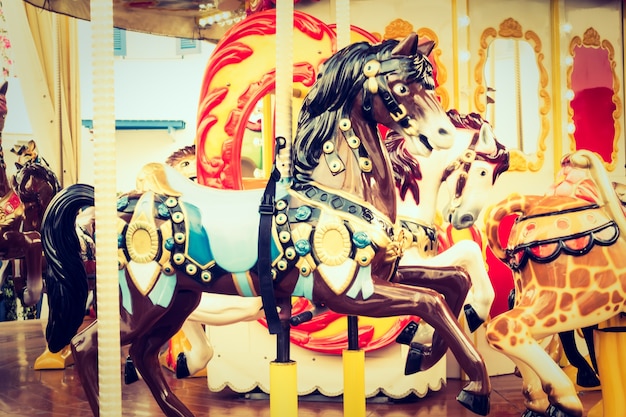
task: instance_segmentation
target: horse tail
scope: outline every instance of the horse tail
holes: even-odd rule
[[[60,191],[51,201],[45,213],[41,230],[41,236],[43,251],[47,261],[46,281],[49,310],[49,316],[46,332],[46,337],[49,350],[54,353],[64,348],[77,333],[79,326],[83,323],[88,292],[87,276],[81,256],[79,242],[75,229],[76,216],[81,208],[94,205],[94,190],[92,186],[84,184],[74,184]]]
[[[485,228],[488,244],[495,256],[499,259],[506,263],[508,259],[506,251],[502,244],[504,240],[505,246],[509,236],[502,236],[504,231],[500,229],[501,222],[507,217],[514,214],[523,215],[531,208],[536,200],[540,196],[523,196],[517,193],[513,193],[503,200],[487,209],[485,213]]]

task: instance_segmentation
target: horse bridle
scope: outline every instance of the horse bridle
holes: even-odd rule
[[[441,182],[445,182],[451,174],[460,169],[462,170],[457,180],[455,187],[455,195],[450,205],[451,212],[461,205],[463,194],[472,164],[477,160],[487,162],[493,164],[504,164],[503,160],[506,156],[505,148],[498,144],[496,154],[489,154],[482,152],[476,152],[476,147],[478,143],[480,135],[479,131],[476,131],[473,136],[468,148],[458,157],[447,166],[442,175]],[[492,182],[493,183],[502,170],[495,170]]]
[[[420,61],[418,61],[418,55],[414,57],[393,57],[383,61],[379,60],[374,57],[369,58],[364,66],[363,70],[366,80],[364,83],[364,95],[362,107],[364,112],[370,120],[374,120],[373,111],[373,96],[378,95],[382,100],[391,117],[395,122],[399,123],[407,135],[414,136],[419,136],[417,121],[408,114],[405,106],[397,102],[390,90],[387,81],[387,76],[404,68],[412,68],[412,71],[416,72],[415,78],[419,82],[427,76],[432,76],[432,67],[421,64],[428,59],[422,56]],[[431,70],[429,74],[429,67]]]

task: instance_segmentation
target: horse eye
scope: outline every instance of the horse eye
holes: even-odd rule
[[[480,175],[482,177],[486,176],[487,175],[487,171],[485,170],[481,170]]]
[[[408,88],[405,84],[400,83],[393,86],[393,90],[397,95],[404,96],[408,94],[409,93],[409,89]]]

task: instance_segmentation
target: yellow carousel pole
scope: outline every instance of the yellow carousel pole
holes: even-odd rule
[[[276,165],[283,179],[289,179],[291,175],[292,110],[293,72],[293,0],[278,0],[276,6],[276,65],[275,104],[276,124],[275,133],[276,137],[284,137],[287,145],[277,154]],[[296,362],[290,359],[289,321],[281,318],[281,332],[277,334],[277,359],[270,363],[270,417],[297,417],[298,413],[297,371]]]
[[[97,275],[96,290],[98,302],[98,365],[100,409],[99,413],[101,417],[118,417],[122,415],[121,398],[119,297],[117,269],[116,200],[114,81],[113,30],[113,5],[111,0],[91,0],[93,73],[95,168],[95,210],[98,258],[96,267]]]
[[[358,316],[347,316],[348,340],[348,348],[343,350],[342,354],[343,372],[344,381],[343,388],[343,402],[344,416],[357,417],[365,417],[366,413],[365,384],[365,352],[359,348],[358,323]],[[337,48],[338,50],[351,44],[350,36],[351,32],[350,23],[350,4],[349,0],[335,0],[335,8],[337,39]]]

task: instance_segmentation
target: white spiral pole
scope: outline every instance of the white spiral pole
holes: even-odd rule
[[[276,4],[276,63],[275,104],[275,131],[276,137],[283,136],[286,140],[286,146],[278,153],[276,163],[282,178],[291,178],[291,163],[292,121],[293,68],[293,33],[294,29],[293,20],[293,0],[278,0]]]
[[[97,243],[96,288],[98,304],[98,368],[100,411],[100,417],[118,417],[122,415],[120,361],[120,328],[117,256],[116,173],[114,87],[113,24],[113,6],[111,0],[91,0],[93,75],[93,95],[94,113],[93,120],[95,163],[94,173],[95,181],[95,210]]]

